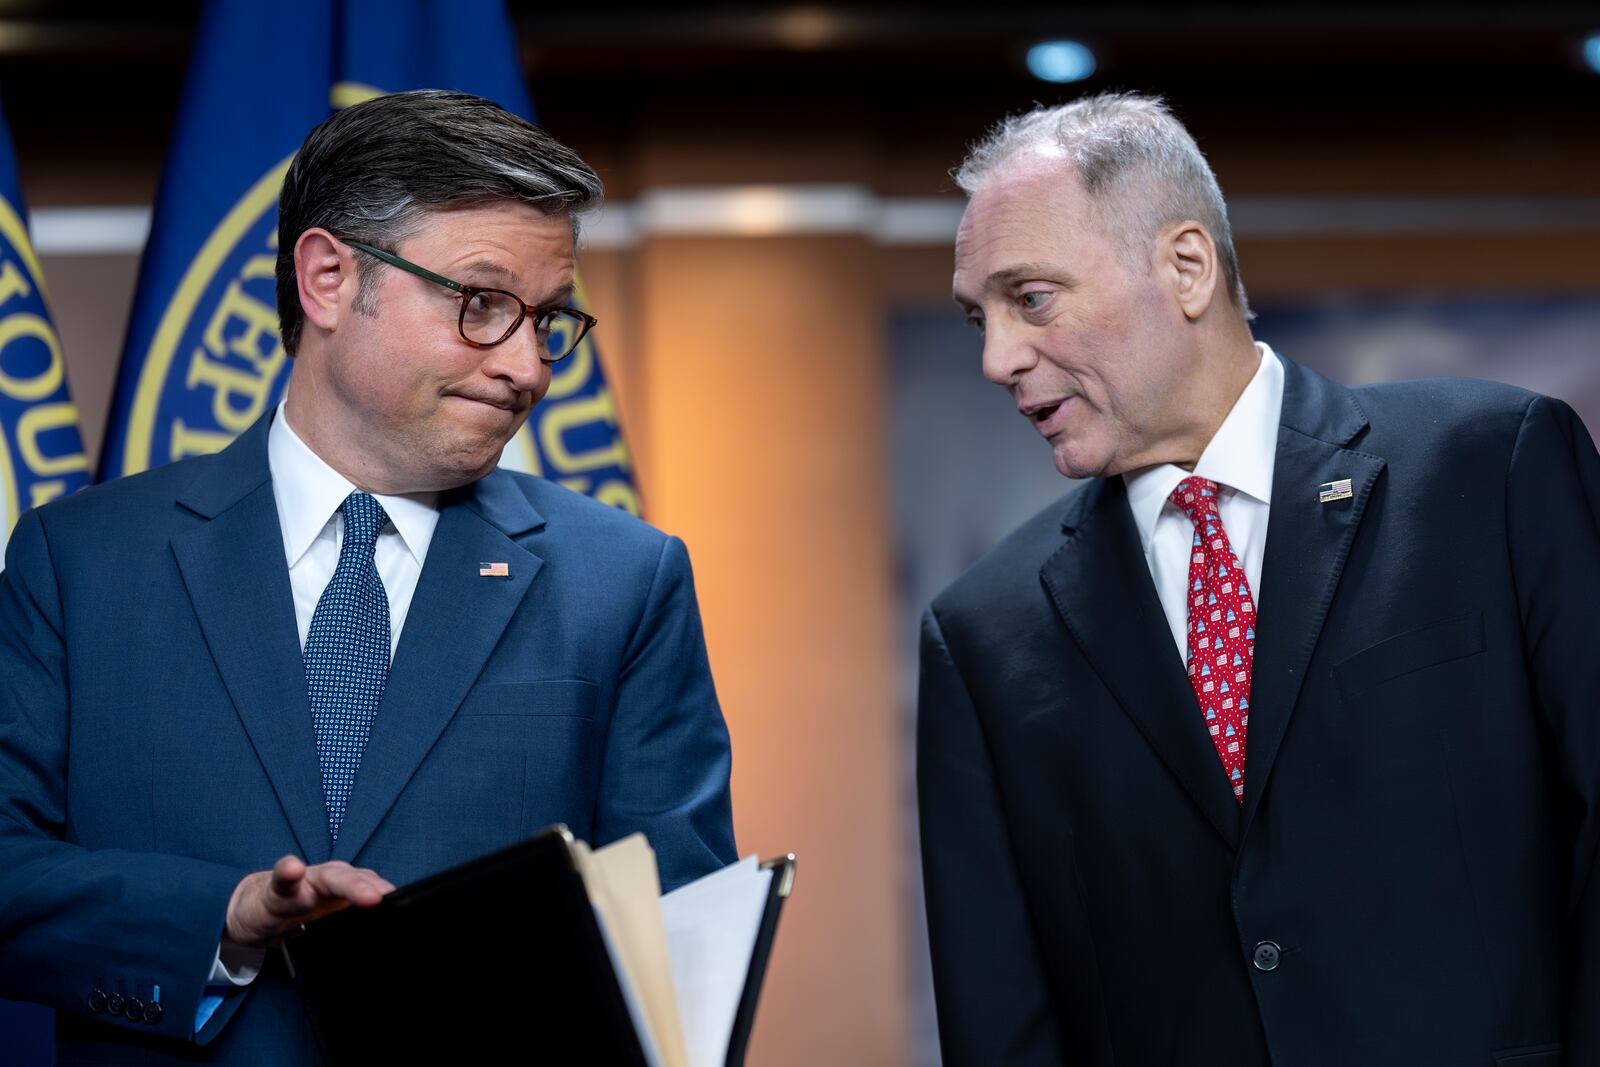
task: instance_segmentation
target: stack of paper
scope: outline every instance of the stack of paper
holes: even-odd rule
[[[753,857],[708,875],[662,898],[654,855],[643,835],[636,834],[593,852],[579,842],[572,848],[646,1056],[652,1067],[724,1067],[771,890],[773,871],[761,868]]]

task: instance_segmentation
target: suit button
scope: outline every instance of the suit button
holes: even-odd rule
[[[145,1005],[143,1012],[143,1021],[148,1024],[153,1025],[159,1024],[164,1014],[164,1010],[161,1004],[153,1002]]]
[[[106,1009],[112,1016],[121,1016],[125,1002],[125,998],[120,993],[112,993],[107,996],[106,1001]]]
[[[132,1021],[142,1021],[145,1004],[141,999],[135,996],[127,999],[124,1008],[125,1016]]]
[[[1253,964],[1257,970],[1264,972],[1270,972],[1277,969],[1281,961],[1281,947],[1273,941],[1262,941],[1255,946],[1252,959]]]
[[[107,1001],[107,996],[104,991],[98,988],[94,988],[88,996],[88,1006],[92,1013],[100,1013],[106,1011]]]

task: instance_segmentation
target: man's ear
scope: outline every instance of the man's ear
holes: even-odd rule
[[[323,330],[332,330],[338,325],[339,317],[353,302],[359,283],[353,251],[324,229],[319,227],[306,230],[296,241],[294,252],[297,290],[302,311],[307,321]]]
[[[1214,243],[1210,235],[1199,222],[1186,220],[1167,229],[1162,240],[1162,258],[1180,308],[1190,321],[1198,320],[1209,307],[1216,294],[1219,280],[1219,262]]]

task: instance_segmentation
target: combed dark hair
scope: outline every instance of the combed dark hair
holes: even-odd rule
[[[307,229],[321,227],[340,237],[391,248],[419,228],[427,212],[504,201],[522,201],[552,215],[572,217],[576,238],[578,213],[598,204],[604,192],[597,174],[575,153],[539,128],[488,100],[460,92],[421,90],[377,97],[342,110],[312,130],[289,166],[279,200],[276,284],[281,333],[286,352],[295,354],[303,325],[294,269],[294,244]],[[360,258],[360,302],[376,263]]]

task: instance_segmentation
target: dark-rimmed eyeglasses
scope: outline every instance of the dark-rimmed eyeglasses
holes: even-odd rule
[[[462,298],[458,330],[463,340],[477,348],[493,347],[507,340],[527,318],[532,318],[541,348],[541,359],[548,364],[554,364],[572,353],[597,320],[583,311],[567,306],[536,307],[526,304],[519,296],[504,290],[464,285],[404,259],[393,253],[369,244],[347,239],[345,243],[386,263],[456,292]]]

